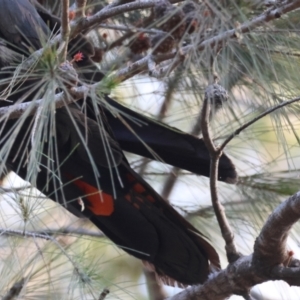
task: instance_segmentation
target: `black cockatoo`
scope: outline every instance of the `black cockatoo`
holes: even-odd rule
[[[58,109],[48,104],[42,105],[38,114],[17,119],[1,118],[0,123],[0,152],[2,173],[12,170],[24,179],[29,181],[52,200],[59,202],[78,217],[87,217],[113,241],[126,252],[151,264],[162,278],[168,278],[183,284],[197,284],[206,280],[211,266],[219,267],[218,255],[212,246],[204,239],[202,234],[189,223],[166,202],[131,168],[122,151],[123,150],[153,158],[150,148],[165,162],[201,175],[209,176],[209,155],[202,140],[149,119],[136,113],[106,96],[103,102],[97,103],[96,107],[89,98]],[[40,48],[52,32],[59,30],[59,21],[45,10],[38,9],[28,0],[0,0],[0,93],[11,89],[8,99],[16,103],[33,100],[40,97],[36,93],[39,80],[29,72],[20,71],[16,74],[16,66],[31,52]],[[69,50],[71,54],[81,50],[86,57],[77,64],[78,71],[85,70],[80,80],[90,82],[101,80],[103,76],[93,64],[86,53],[90,43],[80,36],[70,42]],[[237,177],[235,167],[227,156],[223,155],[220,162],[219,180],[233,182]],[[110,112],[109,105],[117,110],[126,120],[125,124]],[[12,81],[6,81],[13,73],[21,79],[15,81],[16,87],[12,87]],[[51,97],[51,88],[46,86],[44,99]],[[10,101],[0,101],[1,106],[13,105]],[[42,117],[44,126],[37,130],[37,125]],[[55,95],[57,86],[52,91]],[[86,41],[85,46],[80,41]]]

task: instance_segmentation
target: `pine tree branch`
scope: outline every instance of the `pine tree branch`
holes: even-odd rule
[[[236,29],[231,29],[216,35],[203,41],[197,45],[189,45],[181,48],[180,51],[182,56],[186,56],[189,52],[194,50],[201,51],[205,49],[222,47],[229,39],[236,39],[238,35],[249,32],[253,29],[263,24],[279,18],[283,15],[292,11],[300,7],[300,0],[292,1],[293,2],[286,1],[274,8],[268,10],[250,21],[247,21],[242,24]],[[150,8],[154,6],[157,0],[146,1],[148,0],[137,1],[102,10],[90,17],[84,18],[71,22],[70,40],[82,32],[86,32],[94,28],[108,18],[127,12],[139,9]],[[121,81],[125,80],[143,71],[147,70],[149,60],[152,55],[147,55],[138,61],[133,63],[129,66],[118,71],[115,76],[116,80]],[[169,59],[173,59],[177,54],[178,50],[173,52],[154,56],[154,61],[158,64]],[[44,49],[40,49],[32,54],[32,56],[23,64],[25,69],[30,67],[38,58],[42,56]],[[50,41],[48,46],[52,46],[62,42],[62,38],[61,34],[59,34]]]
[[[203,140],[210,154],[210,187],[211,197],[212,203],[217,220],[224,240],[226,245],[225,246],[227,257],[229,262],[234,262],[240,255],[237,250],[234,241],[234,235],[225,213],[225,210],[220,201],[217,188],[218,172],[219,161],[222,154],[222,151],[215,146],[209,130],[209,122],[212,111],[212,104],[217,100],[213,99],[215,90],[214,85],[210,85],[206,90],[205,94],[205,98],[203,104],[201,112],[201,125]]]
[[[53,236],[64,235],[81,236],[85,236],[101,238],[105,237],[105,235],[101,232],[96,232],[89,230],[74,228],[64,228],[55,230],[53,229],[49,229],[41,231],[26,231],[22,230],[6,229],[0,228],[0,234],[3,236],[14,236],[27,237],[38,238],[46,240],[53,240]]]
[[[260,234],[256,240],[253,254],[248,256],[241,257],[233,263],[229,264],[227,268],[219,272],[212,274],[206,282],[202,285],[191,287],[172,297],[168,300],[184,300],[197,299],[206,300],[210,299],[219,300],[223,300],[234,294],[239,295],[244,295],[255,285],[272,280],[283,280],[292,286],[300,286],[300,262],[292,257],[293,254],[287,250],[287,238],[291,228],[300,218],[300,192],[297,192],[277,207],[275,211],[270,216],[263,227]]]
[[[30,116],[34,115],[42,104],[44,100],[43,98],[37,100],[15,104],[8,106],[0,108],[0,119],[15,119],[21,117],[24,113],[26,116]],[[75,102],[83,98],[89,90],[98,86],[99,85],[95,84],[87,88],[86,86],[74,87],[68,90],[68,92],[61,92],[55,95],[53,100],[56,108],[60,108]]]
[[[238,135],[244,130],[250,126],[254,124],[259,120],[277,110],[284,107],[296,102],[300,101],[300,97],[299,97],[286,101],[285,101],[267,110],[251,120],[243,125],[237,129],[225,139],[225,140],[219,147],[220,150],[224,150],[224,149],[229,142],[236,136]]]
[[[58,53],[61,53],[61,60],[62,62],[66,61],[67,55],[68,45],[70,37],[70,29],[69,10],[69,0],[63,0],[62,3],[62,10],[61,25],[61,29],[62,41]]]

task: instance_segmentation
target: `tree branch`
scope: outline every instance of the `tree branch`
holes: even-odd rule
[[[28,102],[20,103],[0,108],[0,119],[15,119],[20,117],[26,113],[26,116],[31,116],[35,114],[38,109],[42,104],[44,100],[42,99],[44,98]],[[75,87],[68,90],[68,93],[64,92],[59,93],[55,95],[54,100],[56,108],[60,108],[77,101],[83,98],[90,90],[99,86],[99,84],[95,84],[87,88],[86,86]]]
[[[105,235],[101,232],[96,232],[88,230],[83,229],[71,228],[65,228],[54,230],[49,229],[41,231],[28,231],[9,229],[1,229],[0,227],[0,234],[3,235],[14,236],[27,237],[38,238],[46,240],[53,240],[52,236],[61,235],[72,235],[85,236],[101,238],[105,237]]]
[[[203,140],[210,154],[210,187],[211,197],[212,203],[217,220],[223,237],[226,245],[225,247],[227,256],[229,262],[233,262],[240,256],[236,248],[234,241],[234,235],[226,216],[225,210],[220,201],[219,198],[217,187],[218,172],[219,160],[222,154],[222,152],[217,148],[216,148],[210,135],[209,124],[209,120],[212,113],[212,104],[216,104],[217,100],[215,96],[220,94],[222,98],[223,96],[221,90],[217,90],[220,86],[212,84],[208,86],[205,93],[205,97],[202,108],[201,115],[201,125]],[[220,98],[221,103],[224,101]]]
[[[97,25],[102,23],[105,20],[116,15],[138,9],[150,8],[154,6],[157,0],[142,0],[137,2],[133,2],[117,6],[113,6],[110,8],[104,8],[93,16],[71,22],[71,26],[70,39],[74,38],[75,36],[84,31],[86,32],[92,29]],[[300,7],[300,0],[297,0],[292,2],[285,2],[279,7],[274,8],[267,11],[250,21],[248,21],[240,25],[238,29],[239,34],[249,32],[254,28],[264,23],[269,22],[282,16],[282,15],[292,11]],[[205,40],[198,45],[191,45],[183,47],[180,50],[182,55],[184,56],[196,48],[199,51],[225,44],[228,40],[236,38],[236,29],[232,29],[227,31],[226,31]],[[147,56],[125,68],[118,71],[115,77],[123,81],[143,71],[147,70],[149,58],[149,54]],[[32,54],[32,55],[24,64],[25,69],[31,66],[36,59],[42,56],[44,50],[40,49]],[[155,63],[158,63],[175,57],[178,51],[174,51],[170,53],[154,56]],[[61,42],[62,38],[61,34],[60,33],[49,42],[50,47],[57,44]]]
[[[62,62],[66,61],[67,56],[67,52],[70,35],[70,31],[69,12],[69,0],[63,0],[62,3],[62,8],[61,27],[62,42],[61,44],[58,52],[59,54],[61,50],[61,60]]]
[[[254,255],[253,260],[257,267],[263,269],[262,272],[267,272],[266,268],[282,263],[288,260],[289,254],[286,249],[286,241],[290,230],[293,225],[299,220],[300,216],[300,192],[298,192],[280,205],[274,211],[270,216],[262,230],[260,235],[256,240],[254,247]],[[274,249],[276,250],[274,254]]]
[[[241,257],[233,263],[229,264],[225,270],[212,274],[206,282],[201,286],[193,286],[168,299],[171,300],[181,300],[196,299],[207,300],[205,299],[223,300],[232,295],[232,294],[243,295],[248,292],[250,288],[258,284],[271,280],[283,280],[293,286],[300,286],[300,261],[292,259],[289,264],[285,266],[290,255],[286,249],[286,242],[288,234],[291,228],[300,218],[300,192],[298,192],[289,198],[276,208],[276,209],[269,217],[255,243],[253,255]]]

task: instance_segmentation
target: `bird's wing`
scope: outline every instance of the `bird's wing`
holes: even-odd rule
[[[11,44],[9,45],[16,48],[22,49],[27,51],[29,46],[33,48],[33,49],[37,49],[41,47],[41,40],[47,36],[45,34],[49,32],[48,28],[32,5],[30,4],[28,0],[0,0],[0,38],[4,39]]]
[[[160,160],[166,163],[202,176],[209,176],[210,172],[210,156],[203,140],[174,128],[144,116],[120,104],[106,95],[105,102],[98,110],[103,110],[114,136],[123,150],[156,160]],[[84,81],[88,83],[94,83],[102,80],[104,75],[91,60],[90,57],[93,53],[90,44],[84,36],[80,35],[72,42],[70,48],[73,56],[78,50],[84,53],[83,60],[77,62],[78,71]],[[231,159],[224,153],[223,153],[220,159],[219,168],[219,180],[229,183],[237,183],[238,177],[234,164]],[[51,30],[59,28],[60,21],[41,7],[38,11],[46,23],[53,24],[57,24]],[[96,120],[95,108],[98,104],[92,105],[92,99],[89,99],[89,117]],[[111,110],[115,112],[111,114]]]
[[[168,126],[162,123],[142,115],[122,105],[107,96],[105,99],[109,106],[105,106],[105,112],[108,121],[116,138],[123,150],[137,154],[152,159],[160,160],[163,162],[191,172],[200,175],[209,177],[210,171],[210,155],[202,139],[186,133],[176,128]],[[230,183],[236,183],[238,176],[234,164],[224,152],[220,158],[218,179]]]

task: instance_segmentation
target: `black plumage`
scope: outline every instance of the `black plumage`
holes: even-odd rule
[[[41,130],[36,131],[37,117],[23,117],[17,120],[2,119],[0,124],[1,170],[13,170],[24,179],[28,180],[51,199],[60,203],[77,216],[88,218],[119,246],[132,255],[150,263],[162,278],[169,278],[184,284],[194,284],[206,281],[210,268],[210,263],[218,268],[219,262],[218,255],[212,246],[203,238],[202,234],[189,223],[155,192],[153,188],[132,169],[123,154],[124,150],[152,158],[151,154],[138,138],[143,140],[165,162],[205,176],[209,176],[209,156],[202,140],[144,117],[122,106],[106,96],[104,102],[96,104],[89,98],[56,110],[47,102],[42,110],[53,109],[46,116]],[[12,73],[12,69],[6,69],[7,66],[13,66],[22,60],[22,55],[28,56],[32,50],[40,48],[50,32],[59,29],[59,20],[44,11],[38,10],[27,0],[0,0],[0,51],[1,55],[0,63],[2,83],[0,93],[4,90],[5,82]],[[71,56],[78,51],[83,51],[84,59],[76,64],[82,80],[91,83],[102,79],[103,75],[94,65],[90,58],[93,48],[83,36],[79,36],[69,44],[69,52]],[[18,82],[18,92],[10,94],[9,99],[18,102],[22,97],[24,101],[34,100],[34,91],[32,87],[40,80],[34,77]],[[234,166],[227,156],[223,154],[220,164],[220,181],[234,181],[237,177]],[[109,105],[129,118],[125,118],[139,138],[131,132],[125,124],[111,114]],[[129,121],[133,118],[145,125],[139,127],[136,122]],[[1,100],[1,106],[12,104]],[[46,24],[52,26],[50,31]]]

